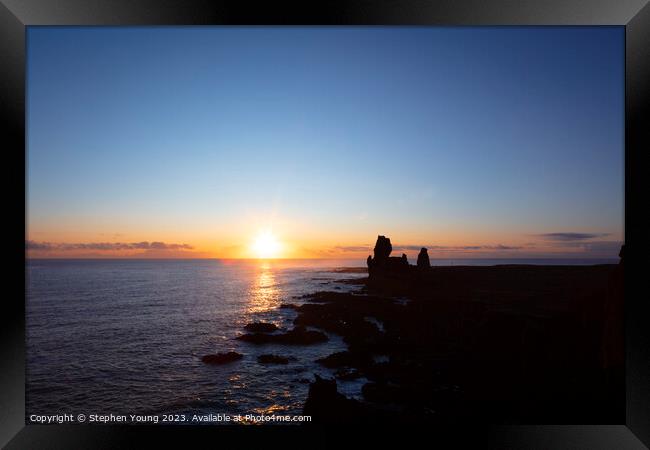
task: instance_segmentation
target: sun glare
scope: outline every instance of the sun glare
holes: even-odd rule
[[[273,234],[269,231],[262,231],[256,238],[252,246],[252,250],[255,257],[262,259],[271,258],[276,258],[279,256],[281,248],[281,244]]]

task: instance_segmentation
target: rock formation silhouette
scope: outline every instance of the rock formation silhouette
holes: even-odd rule
[[[310,384],[308,396],[303,409],[303,413],[312,417],[316,422],[328,422],[335,421],[336,416],[348,412],[350,405],[356,405],[356,401],[348,399],[337,391],[337,384],[335,379],[328,379],[322,378],[315,373],[315,381]]]
[[[410,266],[406,254],[402,254],[401,257],[391,257],[392,245],[389,238],[379,235],[374,248],[374,257],[369,256],[367,260],[369,275],[370,278],[398,276],[408,273]]]
[[[358,401],[354,399],[349,399],[337,391],[337,383],[335,379],[325,379],[315,374],[315,381],[310,384],[308,396],[303,409],[303,414],[311,416],[314,423],[319,424],[327,423],[344,424],[348,424],[352,422],[363,422],[376,423],[381,417],[375,412],[365,407]]]
[[[374,248],[374,261],[377,263],[384,262],[388,260],[389,256],[392,251],[392,246],[389,238],[381,235],[377,239],[376,244]]]
[[[426,248],[421,248],[420,252],[418,255],[417,262],[417,266],[421,268],[429,268],[430,266],[430,261],[427,250]]]

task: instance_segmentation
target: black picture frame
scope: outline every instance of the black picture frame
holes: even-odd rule
[[[3,115],[4,167],[2,178],[6,201],[5,223],[14,239],[7,242],[6,289],[2,304],[0,395],[0,444],[10,449],[41,448],[104,448],[135,447],[134,440],[143,438],[171,442],[172,436],[185,440],[190,435],[204,437],[234,432],[218,427],[140,427],[52,425],[25,425],[25,336],[24,301],[26,168],[25,163],[25,30],[30,25],[296,25],[611,25],[624,26],[626,39],[625,178],[625,227],[626,261],[625,285],[626,419],[624,424],[555,426],[543,425],[480,427],[468,425],[469,431],[446,430],[445,438],[471,438],[497,448],[643,448],[650,443],[650,347],[647,296],[642,289],[641,262],[643,234],[648,228],[644,213],[643,193],[648,191],[641,161],[644,150],[649,149],[650,61],[650,7],[647,0],[605,1],[556,0],[541,2],[530,0],[475,0],[430,2],[412,1],[301,2],[293,5],[266,2],[254,5],[244,1],[160,0],[128,1],[94,0],[0,0],[0,96]],[[430,430],[425,430],[434,441],[440,436]],[[271,431],[264,432],[288,434],[293,430]],[[375,436],[391,430],[374,430]],[[257,430],[248,435],[260,435]]]

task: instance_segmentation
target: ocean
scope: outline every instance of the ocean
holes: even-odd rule
[[[309,346],[253,345],[233,338],[245,332],[243,326],[252,321],[272,322],[284,330],[293,328],[294,310],[278,308],[283,303],[302,304],[301,295],[321,290],[353,291],[358,285],[336,282],[342,279],[365,277],[365,273],[339,273],[337,267],[364,267],[364,260],[293,260],[289,261],[219,260],[28,260],[26,267],[26,327],[27,349],[26,380],[26,415],[81,414],[144,414],[277,414],[300,415],[314,374],[332,378],[334,372],[317,364],[315,360],[346,348],[341,338],[330,334],[328,342]],[[434,260],[433,265],[552,264],[594,264],[619,262],[612,260]],[[244,359],[221,366],[204,364],[200,359],[203,355],[237,350]],[[366,379],[338,382],[339,391],[350,397],[361,398],[360,390]],[[288,365],[266,365],[256,362],[259,355],[269,353],[290,357]]]

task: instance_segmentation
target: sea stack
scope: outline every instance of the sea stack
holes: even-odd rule
[[[389,238],[384,237],[386,236],[379,235],[377,239],[376,244],[374,248],[374,263],[377,265],[385,265],[387,262],[392,251],[392,245]]]
[[[419,255],[418,253],[417,263],[417,267],[422,268],[430,268],[430,260],[428,254],[428,252],[426,248],[421,248]]]
[[[409,265],[406,255],[404,254],[400,257],[391,257],[392,245],[389,238],[379,234],[374,249],[374,257],[369,256],[367,260],[369,277],[373,278],[397,275],[401,275],[408,271]]]

